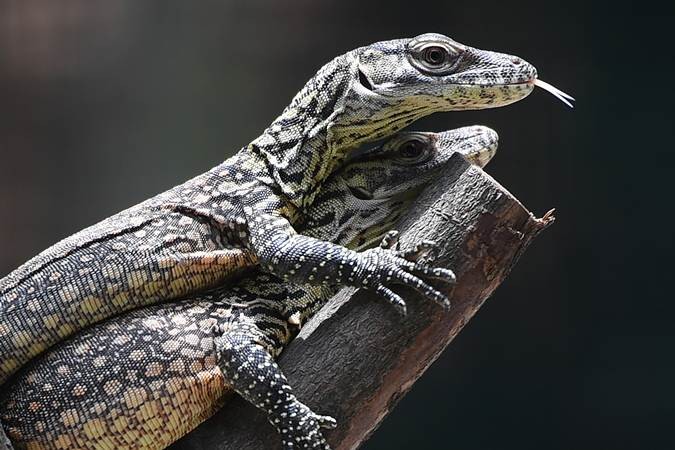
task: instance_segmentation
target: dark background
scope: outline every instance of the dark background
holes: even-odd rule
[[[257,136],[320,65],[346,50],[375,41],[437,31],[473,46],[515,53],[536,65],[541,78],[578,97],[574,111],[539,89],[524,101],[500,110],[437,114],[413,125],[416,130],[439,130],[482,122],[501,134],[501,148],[487,170],[539,215],[556,206],[558,221],[537,240],[500,289],[368,442],[365,449],[570,449],[675,448],[672,427],[675,423],[674,299],[669,287],[673,274],[673,147],[673,7],[648,2],[442,1],[271,1],[3,0],[0,11],[0,276],[59,239],[212,167]]]

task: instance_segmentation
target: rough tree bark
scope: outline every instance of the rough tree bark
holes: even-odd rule
[[[410,290],[399,290],[408,304],[408,316],[403,318],[371,292],[360,291],[352,296],[342,292],[314,317],[280,357],[280,364],[299,398],[318,413],[331,415],[338,420],[338,429],[325,432],[332,447],[337,450],[355,449],[367,439],[383,419],[450,342],[503,280],[535,236],[553,221],[551,213],[538,220],[510,194],[482,170],[471,165],[458,155],[454,155],[448,171],[439,182],[424,192],[400,225],[402,248],[424,239],[436,240],[442,247],[436,264],[454,269],[459,280],[451,297],[453,307],[449,313]],[[195,449],[259,450],[280,448],[279,436],[259,411],[235,396],[218,414],[170,448],[174,450]]]

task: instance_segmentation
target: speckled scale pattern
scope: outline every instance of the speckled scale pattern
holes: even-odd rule
[[[238,323],[237,305],[249,303],[256,298],[244,286],[224,292],[216,291],[186,301],[146,307],[110,320],[85,331],[39,359],[20,375],[18,383],[7,386],[11,394],[4,404],[0,415],[15,442],[40,448],[163,448],[206,419],[222,405],[228,385],[217,363],[214,342],[214,326]],[[255,320],[279,340],[289,340],[289,323],[270,308],[252,306],[246,310],[250,320]],[[265,275],[256,280],[267,296],[265,300],[279,304],[289,293],[284,289],[272,294],[279,284],[264,289]]]
[[[303,324],[337,290],[336,286],[293,285],[260,272],[231,287],[223,287],[188,299],[142,308],[108,320],[79,334],[34,361],[9,384],[0,399],[0,417],[15,443],[32,448],[162,448],[188,432],[218,409],[225,399],[224,394],[232,388],[265,411],[273,425],[279,429],[286,448],[324,448],[326,444],[319,428],[333,424],[329,417],[316,415],[296,398],[273,360]],[[404,209],[416,198],[411,193],[433,180],[453,152],[459,152],[482,165],[493,155],[497,142],[497,135],[485,127],[468,127],[443,133],[404,133],[394,137],[380,148],[375,148],[329,177],[316,202],[304,212],[305,220],[298,229],[307,235],[360,249],[380,240],[391,224],[386,220],[392,211]],[[423,160],[407,160],[400,157],[400,149],[412,138],[424,142]]]
[[[95,226],[68,238],[22,266],[0,282],[0,383],[20,366],[49,347],[84,327],[121,312],[167,299],[177,298],[215,286],[256,263],[256,257],[244,246],[245,228],[243,218],[237,217],[228,199],[219,199],[210,187],[222,184],[217,174],[209,173],[156,198],[104,221],[101,226]],[[200,211],[201,200],[208,195],[213,204],[220,200],[220,208],[213,208],[207,216]]]
[[[286,378],[277,365],[269,351],[260,343],[258,326],[252,321],[243,318],[235,326],[222,328],[223,335],[215,338],[216,352],[224,378],[232,384],[235,390],[247,400],[266,413],[270,422],[275,426],[281,436],[282,446],[285,450],[302,448],[331,449],[320,432],[320,428],[333,428],[336,424],[335,420],[328,416],[322,416],[313,412],[296,398]]]
[[[302,219],[300,211],[312,203],[324,182],[359,145],[387,136],[416,119],[436,111],[493,107],[510,103],[530,93],[536,72],[532,66],[511,56],[465,47],[444,36],[429,34],[415,38],[381,42],[345,53],[322,67],[263,134],[226,162],[206,173],[62,241],[31,260],[0,281],[0,384],[39,353],[87,326],[131,308],[182,297],[228,282],[234,275],[257,264],[290,282],[324,284],[326,275],[337,270],[344,272],[344,282],[353,286],[368,286],[382,292],[381,284],[394,272],[394,279],[410,279],[392,266],[391,260],[360,255],[339,246],[297,234],[295,224]],[[452,52],[457,65],[431,77],[420,70],[412,45],[441,45],[464,50]],[[438,299],[438,293],[426,287],[427,294]],[[97,258],[89,261],[92,252]]]

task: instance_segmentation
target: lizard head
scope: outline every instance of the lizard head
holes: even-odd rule
[[[414,38],[380,42],[357,50],[358,56],[358,75],[360,85],[376,94],[393,99],[405,99],[407,105],[427,108],[427,112],[491,108],[510,104],[527,96],[533,89],[537,74],[535,67],[517,56],[472,48],[441,34],[427,33]]]
[[[404,132],[396,134],[380,146],[355,153],[347,162],[346,166],[336,174],[349,189],[351,195],[361,200],[374,200],[389,199],[405,194],[409,194],[424,187],[437,178],[453,154],[458,153],[465,157],[469,162],[483,168],[497,152],[498,136],[494,130],[484,126],[468,126],[439,133],[427,132]]]
[[[408,132],[396,134],[381,145],[374,148],[358,151],[351,155],[345,165],[329,177],[316,202],[307,210],[308,226],[313,236],[330,238],[335,242],[353,249],[362,249],[378,242],[386,232],[393,228],[397,221],[424,188],[435,180],[446,167],[452,155],[460,153],[473,164],[483,167],[495,154],[498,142],[498,134],[489,128],[481,126],[470,126],[440,133],[418,132]]]
[[[343,96],[342,106],[331,119],[328,136],[328,145],[339,151],[354,145],[383,138],[399,130],[420,118],[435,112],[492,108],[514,103],[531,93],[537,80],[537,71],[531,64],[516,56],[474,48],[457,42],[441,34],[429,33],[412,38],[378,42],[352,51],[346,55],[350,64],[351,84]]]

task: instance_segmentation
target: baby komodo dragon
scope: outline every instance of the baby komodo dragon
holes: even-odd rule
[[[386,137],[419,118],[437,111],[463,110],[496,107],[514,102],[529,94],[537,82],[535,67],[514,56],[471,48],[440,34],[426,34],[413,38],[374,43],[339,56],[320,69],[262,135],[232,157],[206,173],[86,229],[54,245],[0,280],[0,385],[27,362],[51,346],[87,326],[133,308],[190,295],[224,284],[234,274],[257,265],[287,282],[346,285],[373,289],[403,311],[403,301],[384,285],[389,281],[410,285],[445,306],[448,298],[421,279],[429,274],[453,281],[451,270],[410,267],[388,253],[373,251],[357,252],[338,245],[297,233],[296,228],[319,192],[324,180],[361,144]],[[299,311],[287,309],[288,319]]]
[[[326,286],[292,285],[272,275],[257,273],[234,285],[171,303],[142,308],[107,320],[77,335],[39,357],[5,386],[5,394],[0,397],[0,417],[17,445],[38,449],[68,448],[73,449],[160,449],[182,436],[215,412],[225,400],[224,393],[231,388],[265,412],[282,437],[284,448],[328,448],[319,428],[335,424],[330,417],[317,415],[296,398],[274,360],[306,320],[337,290]],[[460,153],[476,165],[484,166],[496,152],[497,136],[491,129],[475,126],[439,133],[400,133],[380,147],[355,154],[342,169],[330,176],[297,230],[305,235],[360,251],[380,241],[412,203],[422,188],[437,179],[454,153]],[[406,253],[379,248],[372,252],[391,258],[412,272],[427,266],[412,261],[430,249],[426,242],[417,249]]]

